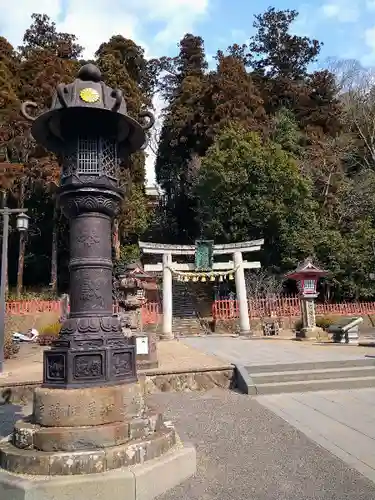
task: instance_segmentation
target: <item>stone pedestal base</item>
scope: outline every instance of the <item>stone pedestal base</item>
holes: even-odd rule
[[[10,473],[0,469],[0,500],[101,500],[105,499],[118,500],[151,500],[189,478],[196,472],[196,456],[194,447],[190,445],[182,446],[181,444],[174,446],[171,450],[160,457],[138,465],[120,468],[106,472],[86,475],[58,476],[24,476]]]
[[[141,489],[135,488],[137,466],[143,466],[150,461],[154,461],[156,469],[166,453],[173,457],[181,456],[181,443],[172,425],[164,421],[162,415],[146,407],[140,385],[136,382],[116,386],[79,389],[54,389],[41,387],[34,390],[33,415],[16,423],[10,439],[0,443],[0,500],[34,499],[48,499],[99,498],[154,498],[140,496]],[[87,496],[81,487],[89,483],[101,485],[103,496]],[[135,468],[131,475],[122,474],[109,477],[107,490],[101,475],[114,470],[129,470],[130,466]],[[65,488],[59,493],[57,485],[63,476],[72,478],[66,483],[71,489],[71,496],[66,496]],[[185,469],[190,471],[196,463],[191,451]],[[114,496],[111,486],[111,477],[114,482],[114,487],[124,496]],[[75,476],[93,478],[86,480],[73,480]],[[20,476],[27,475],[27,483],[20,480]],[[165,470],[159,471],[160,476],[170,473]],[[180,477],[171,472],[173,478]],[[154,485],[150,478],[150,489]],[[166,491],[162,489],[155,496]]]

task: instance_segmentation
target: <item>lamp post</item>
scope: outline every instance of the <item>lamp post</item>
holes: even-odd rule
[[[308,257],[303,263],[297,266],[296,270],[286,274],[286,278],[293,279],[297,281],[300,298],[302,321],[302,326],[301,333],[303,338],[316,338],[318,331],[316,326],[315,307],[315,300],[318,296],[317,289],[317,285],[320,278],[327,275],[328,271],[321,269],[313,264],[312,258]]]
[[[8,207],[4,207],[0,212],[3,218],[2,252],[1,263],[0,299],[0,374],[3,371],[4,357],[5,327],[6,307],[6,290],[7,270],[8,248],[9,226],[9,219],[12,214],[17,214],[16,225],[21,234],[26,232],[28,228],[29,217],[26,215],[27,209],[9,209]]]
[[[149,119],[143,126],[128,115],[126,103],[121,91],[109,87],[103,82],[99,68],[90,63],[82,66],[75,81],[68,84],[59,84],[53,97],[51,109],[34,119],[27,111],[37,105],[27,101],[21,108],[25,117],[33,121],[32,134],[37,142],[60,157],[62,165],[59,192],[59,204],[70,225],[70,312],[64,320],[58,337],[44,354],[42,386],[34,390],[33,411],[30,417],[15,424],[11,440],[0,442],[0,492],[5,492],[4,500],[31,497],[57,500],[65,498],[88,498],[137,499],[144,498],[144,484],[152,482],[152,495],[157,496],[195,472],[195,450],[183,448],[184,457],[176,447],[177,439],[175,431],[165,423],[161,415],[146,407],[141,384],[137,380],[135,338],[123,334],[119,317],[113,314],[111,223],[119,210],[124,194],[120,187],[121,161],[145,146],[147,129],[153,125],[153,115],[146,111],[140,115]],[[19,482],[17,474],[28,474],[27,482]],[[138,464],[138,472],[131,472],[125,468]],[[152,468],[143,467],[143,463],[153,458]],[[157,476],[170,478],[155,485]],[[151,494],[151,490],[147,490],[147,499]],[[63,483],[60,476],[67,476]]]

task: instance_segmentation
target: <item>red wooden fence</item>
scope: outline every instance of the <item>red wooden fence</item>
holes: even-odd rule
[[[61,305],[60,301],[34,300],[25,300],[23,301],[10,301],[6,302],[6,314],[11,315],[31,315],[49,312],[61,313]],[[142,320],[143,324],[154,324],[159,322],[159,308],[157,303],[146,303],[142,308]],[[115,314],[119,312],[119,307],[117,304],[113,304],[113,313]]]
[[[15,315],[21,315],[42,313],[49,312],[60,312],[61,306],[59,301],[35,300],[26,300],[22,301],[12,301],[6,302],[6,314]]]
[[[274,316],[277,317],[296,317],[300,316],[300,301],[299,297],[276,297],[278,298],[256,299],[251,299],[248,301],[249,309],[249,315],[251,319]],[[358,315],[375,314],[375,302],[346,302],[337,304],[326,304],[316,303],[316,315]],[[212,315],[215,320],[225,320],[237,318],[239,315],[238,302],[235,300],[219,300],[212,303]]]
[[[249,299],[249,314],[251,319],[255,319],[263,317],[300,317],[300,298],[293,296],[283,296],[270,299]],[[316,315],[360,315],[375,314],[375,302],[346,302],[337,304],[326,304],[316,303]],[[28,301],[10,301],[6,303],[6,313],[10,315],[29,315],[47,312],[53,312],[60,313],[61,309],[61,305],[59,301],[52,301],[30,300]],[[235,300],[219,300],[212,303],[212,315],[215,320],[225,320],[239,318],[238,302]],[[155,324],[159,323],[161,315],[159,304],[155,302],[148,302],[142,306],[142,324]],[[114,303],[112,312],[117,313],[119,309],[118,305]]]

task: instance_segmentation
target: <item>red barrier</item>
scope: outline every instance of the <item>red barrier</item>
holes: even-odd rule
[[[144,304],[141,309],[142,319],[142,323],[143,325],[150,324],[155,324],[159,323],[160,317],[160,315],[159,304],[154,302],[149,302],[145,304]]]
[[[26,300],[24,301],[10,301],[6,302],[6,314],[13,315],[24,315],[41,313],[48,312],[55,312],[59,313],[61,308],[60,301],[34,300]]]
[[[61,314],[61,305],[60,301],[32,300],[26,301],[10,301],[6,302],[6,314],[11,315],[31,315],[49,312],[55,312]],[[158,323],[160,314],[158,303],[149,302],[143,305],[141,311],[143,324],[153,324]],[[121,310],[116,302],[113,306],[113,313],[116,314]]]
[[[280,297],[261,299],[251,299],[248,301],[249,307],[249,315],[251,319],[255,319],[263,317],[300,317],[300,301],[299,297],[293,296],[280,296]],[[6,304],[6,314],[13,315],[30,315],[47,312],[53,312],[60,313],[61,309],[60,301],[34,300],[26,301],[8,301]],[[345,302],[337,304],[316,304],[316,315],[362,315],[375,314],[375,302]],[[219,300],[212,303],[212,313],[213,319],[220,320],[225,320],[238,318],[239,314],[238,303],[236,300]],[[142,321],[143,325],[159,323],[161,315],[159,304],[155,302],[147,302],[141,307]],[[113,304],[113,314],[119,313],[119,308],[118,304]]]
[[[300,317],[300,297],[295,297],[281,296],[281,297],[258,299],[249,299],[248,302],[250,319],[255,319],[263,317]],[[345,302],[336,304],[326,304],[316,303],[316,315],[342,315],[346,316],[375,314],[375,302]],[[220,320],[225,320],[238,318],[239,314],[238,303],[236,300],[218,300],[213,303],[212,308],[212,313],[213,319]]]

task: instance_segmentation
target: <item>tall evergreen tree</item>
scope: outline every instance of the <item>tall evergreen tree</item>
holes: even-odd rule
[[[322,44],[317,40],[291,34],[291,26],[298,16],[297,10],[277,10],[270,6],[265,13],[255,16],[255,20],[253,25],[256,30],[255,35],[251,37],[249,48],[248,60],[253,70],[270,77],[281,77],[297,81],[303,79],[307,74],[309,64],[315,61],[320,51]]]
[[[158,181],[166,192],[167,196],[168,227],[176,228],[179,236],[189,241],[196,236],[195,215],[195,206],[196,202],[192,193],[191,161],[195,154],[202,151],[205,138],[201,133],[200,124],[200,118],[204,110],[200,101],[206,82],[206,72],[207,66],[202,38],[187,33],[179,44],[180,51],[177,57],[162,61],[163,67],[166,74],[163,80],[164,89],[164,95],[168,103],[161,132],[156,164],[156,173]],[[167,236],[173,239],[173,233]]]
[[[103,74],[103,78],[109,86],[122,90],[126,103],[129,115],[142,122],[141,115],[142,111],[152,106],[152,99],[154,88],[153,68],[145,58],[143,49],[132,41],[120,35],[112,36],[108,42],[102,43],[96,53],[96,61]],[[145,174],[145,152],[137,152],[123,162],[121,182],[126,191],[126,195],[119,218],[115,223],[114,232],[119,233],[122,244],[136,243],[138,236],[144,232],[148,223],[148,218],[147,202],[144,190]]]

